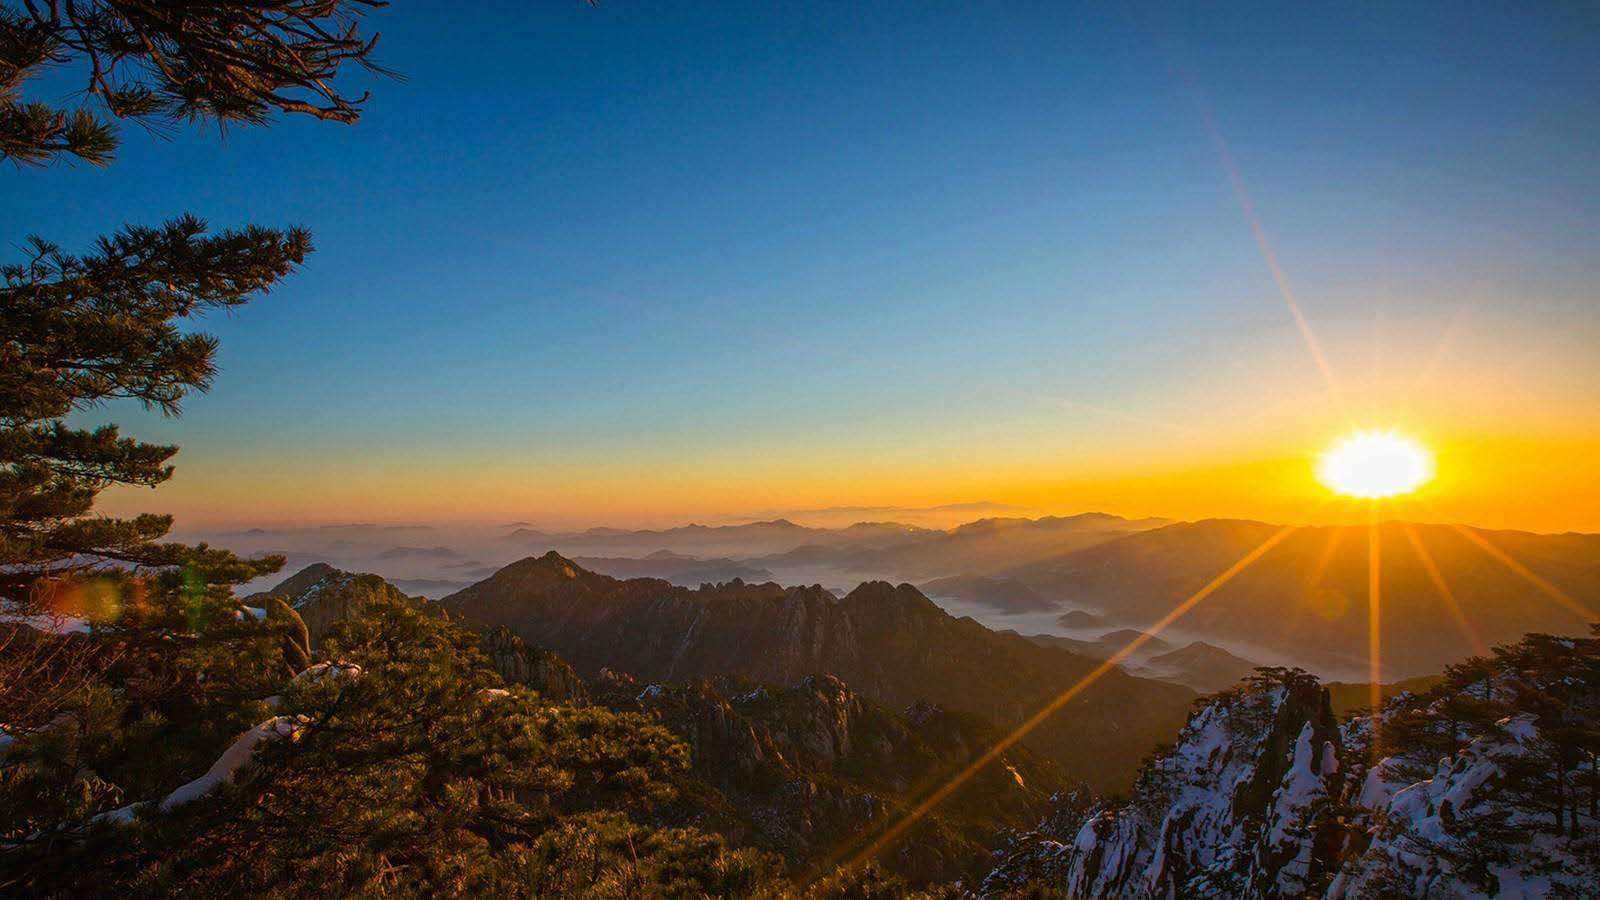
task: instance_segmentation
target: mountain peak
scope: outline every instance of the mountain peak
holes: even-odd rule
[[[250,596],[256,598],[264,596],[292,596],[297,595],[328,576],[340,573],[340,570],[326,562],[319,562],[311,564],[269,589]]]
[[[540,568],[548,569],[557,572],[565,578],[576,578],[580,572],[586,571],[554,550],[550,550],[545,554],[536,558],[532,558],[534,564]]]
[[[909,583],[893,584],[887,581],[865,581],[845,596],[841,602],[868,608],[894,608],[917,611],[934,612],[945,615],[944,611],[917,588]]]
[[[562,584],[591,582],[595,580],[610,580],[584,568],[552,549],[541,556],[529,556],[505,566],[481,583],[515,583],[522,587],[540,591],[547,590]]]

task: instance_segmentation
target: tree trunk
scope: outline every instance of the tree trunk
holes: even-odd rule
[[[1591,778],[1589,795],[1589,815],[1592,820],[1600,820],[1600,754],[1590,752],[1591,768]]]
[[[1566,821],[1565,782],[1564,771],[1558,760],[1555,765],[1556,769],[1555,776],[1555,808],[1554,810],[1557,836],[1566,830]]]

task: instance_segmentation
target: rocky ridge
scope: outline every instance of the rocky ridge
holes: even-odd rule
[[[1391,697],[1377,719],[1365,712],[1336,727],[1326,689],[1297,670],[1261,669],[1248,683],[1203,702],[1170,748],[1148,759],[1128,801],[1099,803],[1044,819],[1031,831],[1016,833],[983,883],[985,894],[1001,895],[1021,887],[1057,889],[1072,897],[1232,896],[1249,898],[1508,897],[1594,897],[1600,880],[1600,780],[1594,772],[1600,716],[1600,640],[1533,636],[1448,669],[1440,683],[1425,693]]]
[[[450,612],[486,626],[505,625],[529,643],[553,649],[591,680],[605,667],[648,681],[670,682],[725,674],[769,684],[791,684],[812,673],[832,673],[863,695],[894,709],[924,700],[953,711],[973,712],[1001,725],[1021,720],[1097,667],[1098,661],[992,631],[972,619],[952,617],[909,584],[865,583],[841,598],[818,586],[794,587],[733,581],[691,590],[650,578],[621,581],[589,572],[555,553],[511,564],[492,577],[441,601]],[[1185,688],[1112,671],[1030,736],[1029,745],[1059,761],[1069,774],[1107,791],[1128,784],[1138,758],[1181,723],[1194,694]]]

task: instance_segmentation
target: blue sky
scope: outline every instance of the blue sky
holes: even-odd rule
[[[304,224],[315,231],[317,255],[277,292],[203,326],[223,339],[219,385],[171,422],[110,410],[139,435],[183,444],[183,475],[158,498],[200,519],[244,518],[228,485],[250,470],[274,486],[268,516],[318,518],[326,504],[296,505],[282,487],[365,480],[344,506],[384,492],[376,471],[410,484],[480,465],[523,471],[516,502],[578,516],[585,502],[625,515],[630,487],[604,488],[616,475],[695,481],[718,471],[795,487],[747,497],[751,506],[972,500],[1032,484],[1053,464],[1067,480],[1131,458],[1171,467],[1171,431],[1194,435],[1195,458],[1226,455],[1315,429],[1278,416],[1285,404],[1325,414],[1316,374],[1257,249],[1203,122],[1213,116],[1330,358],[1366,410],[1397,396],[1382,373],[1420,367],[1452,323],[1466,322],[1444,365],[1511,372],[1552,424],[1570,419],[1595,337],[1600,239],[1600,7],[1581,4],[1098,5],[936,4],[401,4],[370,14],[383,61],[407,78],[376,83],[364,120],[350,127],[287,118],[268,129],[184,130],[164,141],[130,127],[115,165],[0,171],[9,246],[33,232],[74,249],[122,222],[152,222],[189,210],[218,226]],[[948,476],[945,489],[872,485],[901,469]],[[435,498],[379,511],[396,517],[466,513]],[[712,495],[706,509],[736,506],[743,495]],[[57,95],[73,87],[64,74],[39,87]]]

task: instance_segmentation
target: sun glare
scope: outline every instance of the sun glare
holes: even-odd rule
[[[1341,439],[1319,457],[1316,468],[1317,479],[1336,493],[1353,497],[1371,499],[1390,497],[1413,491],[1430,481],[1434,474],[1434,455],[1416,440],[1393,431],[1360,431]]]

